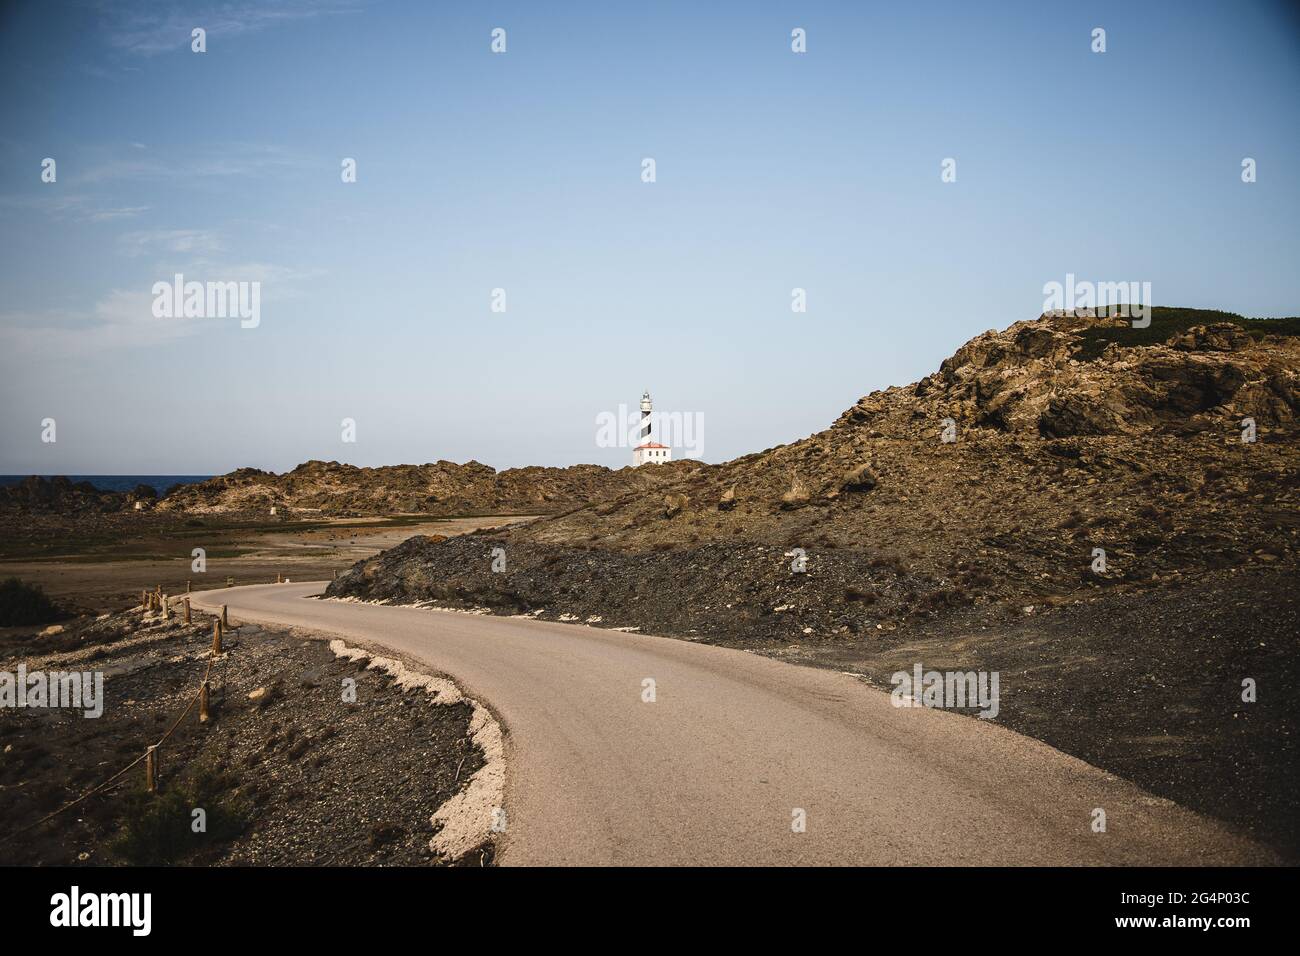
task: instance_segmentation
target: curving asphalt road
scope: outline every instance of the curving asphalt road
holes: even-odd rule
[[[987,722],[933,709],[893,707],[889,695],[843,673],[799,667],[735,650],[569,624],[307,599],[323,590],[324,583],[247,586],[191,595],[194,604],[211,610],[223,602],[234,619],[300,627],[399,652],[451,678],[496,714],[506,734],[508,830],[499,843],[502,864],[1196,865],[1274,863],[1273,854],[1222,826],[1047,746]],[[1106,833],[1091,831],[1094,807],[1106,810]],[[655,702],[643,702],[643,680],[655,681]],[[807,815],[804,833],[791,827],[797,807]]]

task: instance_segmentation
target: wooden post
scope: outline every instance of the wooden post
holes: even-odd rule
[[[191,593],[191,581],[187,578],[186,587],[186,594]]]
[[[171,609],[168,600],[168,596],[164,594],[161,598],[162,615],[165,620],[170,620],[171,616]]]
[[[155,793],[157,789],[157,770],[156,745],[150,745],[147,749],[145,765],[146,775],[146,784],[148,792]]]
[[[185,598],[183,603],[184,607],[184,624],[191,624],[191,607],[189,597]]]
[[[221,623],[224,628],[229,628],[229,625],[227,609],[227,605],[221,605]]]
[[[200,723],[207,723],[210,719],[209,706],[210,682],[205,680],[201,686],[199,700],[199,719]]]
[[[142,588],[141,595],[141,605],[142,611],[148,611],[148,600],[147,591]]]
[[[278,584],[282,583],[281,577],[281,573],[277,571],[276,579],[276,583]]]
[[[215,619],[213,631],[213,656],[220,656],[222,652],[222,625],[220,619]]]

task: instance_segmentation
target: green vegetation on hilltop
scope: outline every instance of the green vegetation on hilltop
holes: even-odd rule
[[[1151,322],[1147,328],[1134,328],[1130,326],[1096,327],[1083,330],[1078,335],[1084,344],[1077,354],[1080,360],[1091,361],[1099,357],[1109,344],[1115,343],[1124,348],[1158,344],[1166,341],[1172,336],[1197,326],[1219,323],[1232,323],[1244,329],[1257,339],[1267,334],[1295,336],[1300,334],[1300,317],[1270,318],[1248,318],[1227,311],[1156,306],[1151,308]]]

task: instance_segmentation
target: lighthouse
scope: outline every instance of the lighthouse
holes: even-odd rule
[[[671,448],[652,440],[652,398],[646,389],[640,403],[641,415],[639,437],[640,442],[633,450],[633,466],[639,466],[648,463],[663,463],[671,460]]]

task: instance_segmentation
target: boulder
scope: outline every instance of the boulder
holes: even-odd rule
[[[263,685],[250,692],[247,696],[248,700],[255,706],[259,708],[264,708],[275,699],[276,693],[276,685]]]
[[[875,488],[879,482],[878,476],[868,463],[863,463],[849,470],[841,479],[839,485],[840,491],[853,492],[862,492],[869,491]]]
[[[689,502],[689,497],[684,494],[670,494],[665,497],[664,502],[664,517],[671,519],[679,515]]]
[[[802,483],[796,479],[790,490],[781,496],[780,506],[782,510],[795,510],[808,504],[810,497]]]
[[[1170,338],[1168,344],[1173,348],[1183,351],[1238,351],[1249,347],[1252,341],[1251,336],[1242,328],[1232,323],[1215,323],[1206,325],[1196,326]]]

